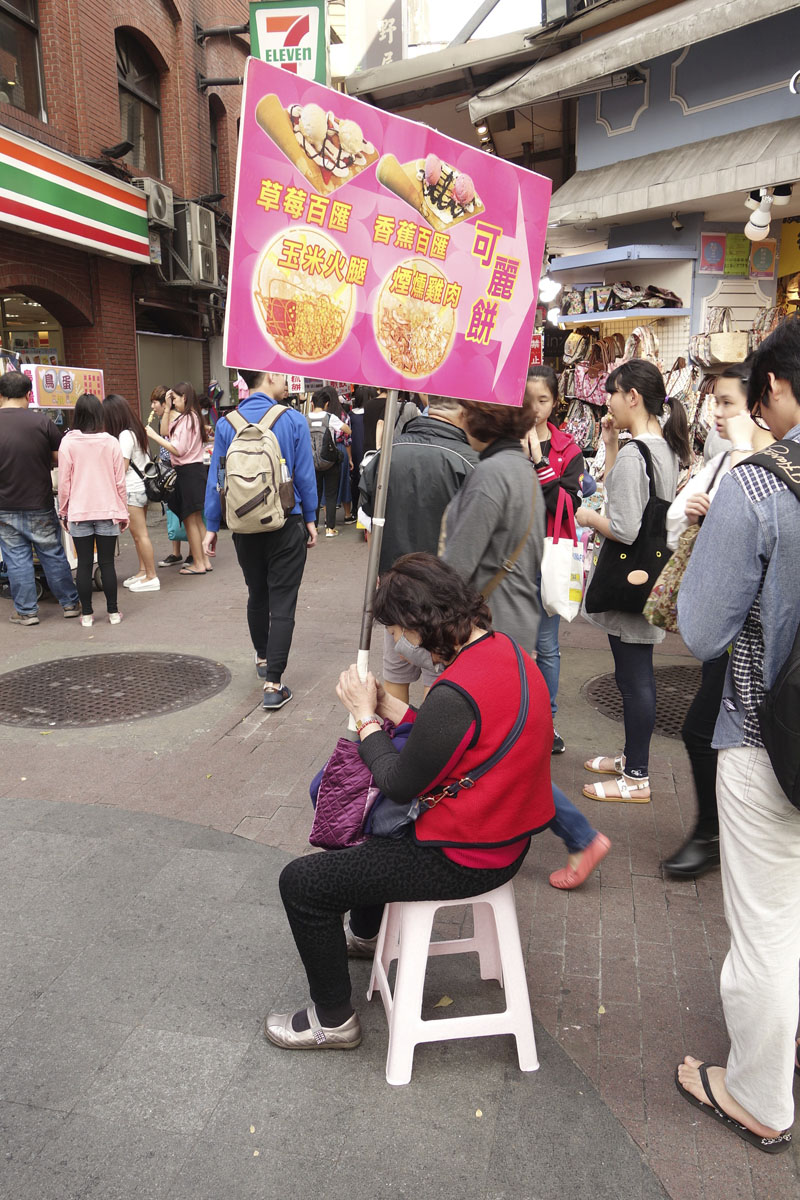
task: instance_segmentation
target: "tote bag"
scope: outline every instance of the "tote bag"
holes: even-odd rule
[[[584,574],[584,544],[577,537],[572,500],[564,489],[560,488],[555,517],[554,536],[545,538],[541,570],[541,595],[543,607],[549,616],[557,615],[570,622],[578,615],[583,594]],[[569,536],[561,537],[562,525],[566,509]]]
[[[649,483],[649,498],[643,513],[639,532],[634,542],[628,545],[605,538],[592,577],[586,592],[585,608],[588,613],[615,611],[641,613],[654,584],[671,555],[666,539],[666,515],[670,502],[662,499],[656,493],[650,451],[644,443],[634,438],[632,444],[636,446],[644,459]]]

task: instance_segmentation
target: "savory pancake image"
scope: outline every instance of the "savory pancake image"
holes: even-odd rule
[[[341,347],[351,326],[355,311],[355,287],[344,281],[342,265],[347,262],[333,241],[317,230],[295,227],[278,235],[263,251],[254,276],[253,289],[254,302],[267,336],[277,349],[292,359],[302,362],[314,362],[325,358]],[[329,263],[336,265],[326,275]]]
[[[374,316],[376,340],[383,355],[390,364],[405,375],[419,378],[429,375],[443,364],[452,349],[456,320],[455,309],[448,303],[442,303],[449,282],[439,267],[425,259],[409,259],[400,264],[384,282],[380,291]]]

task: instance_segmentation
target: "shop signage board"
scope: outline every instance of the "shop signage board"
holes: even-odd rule
[[[43,366],[28,364],[23,364],[20,370],[31,379],[33,385],[32,405],[43,408],[74,408],[78,398],[85,393],[93,394],[101,398],[105,395],[103,370],[98,369],[76,368],[64,366]]]
[[[147,218],[147,198],[140,189],[117,180],[49,147],[0,127],[0,224],[97,253],[142,264],[150,264],[150,247]]]
[[[772,237],[759,242],[751,243],[749,271],[751,278],[762,279],[773,279],[775,274],[777,251],[777,241]]]
[[[519,405],[528,366],[552,181],[452,140],[427,127],[387,113],[251,58],[244,86],[225,334],[225,364],[261,370],[267,363],[290,372]]]
[[[406,0],[363,0],[359,5],[351,4],[346,7],[347,29],[347,46],[355,51],[356,57],[355,71],[361,71],[399,61],[406,56],[407,47]]]
[[[529,365],[542,365],[543,361],[543,339],[542,335],[533,335],[531,339],[531,346],[529,360]]]
[[[726,234],[704,233],[701,236],[701,255],[698,269],[699,273],[722,275],[724,271],[726,243]]]
[[[724,275],[748,276],[750,267],[750,248],[752,244],[745,234],[727,233],[725,242]]]
[[[324,84],[328,82],[326,18],[326,0],[261,0],[250,4],[250,30],[251,52],[253,56],[302,78]]]

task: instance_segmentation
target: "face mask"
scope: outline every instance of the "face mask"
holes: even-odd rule
[[[406,661],[419,668],[437,675],[441,674],[444,669],[444,664],[433,661],[431,652],[420,646],[416,646],[409,642],[405,635],[401,635],[400,639],[396,643],[396,650]]]

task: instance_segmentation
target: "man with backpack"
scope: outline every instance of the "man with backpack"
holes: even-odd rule
[[[719,750],[717,783],[723,892],[732,945],[722,968],[720,990],[731,1047],[726,1067],[711,1065],[688,1056],[678,1068],[676,1082],[685,1099],[764,1152],[776,1153],[789,1148],[794,1114],[792,1091],[798,1011],[798,968],[800,964],[800,705],[797,694],[800,665],[800,360],[800,320],[786,320],[754,351],[751,361],[747,403],[753,418],[762,417],[777,441],[739,464],[723,479],[701,529],[678,595],[679,630],[695,657],[705,662],[732,648],[713,745]]]
[[[310,434],[318,497],[317,520],[324,492],[326,516],[326,539],[338,536],[336,525],[337,498],[339,488],[341,455],[335,443],[335,436],[341,429],[349,433],[349,427],[336,416],[326,411],[326,404],[335,394],[330,387],[323,387],[312,393],[311,410],[307,417]]]
[[[281,682],[291,648],[297,599],[308,550],[316,544],[316,484],[308,427],[302,414],[281,404],[286,392],[286,376],[282,373],[239,370],[250,392],[233,413],[217,423],[205,499],[207,529],[203,549],[214,551],[222,516],[221,500],[225,502],[225,516],[248,590],[247,619],[255,654],[257,675],[264,680],[263,708],[275,711],[292,699],[292,691]]]
[[[60,528],[54,505],[51,470],[57,463],[57,453],[62,435],[47,413],[28,407],[33,384],[26,374],[13,371],[0,375],[0,557],[5,565],[13,606],[10,622],[20,626],[39,625],[37,593],[33,554],[35,549],[51,591],[61,605],[66,618],[77,618],[81,613],[78,594],[62,544]]]

